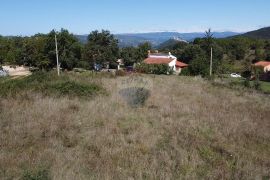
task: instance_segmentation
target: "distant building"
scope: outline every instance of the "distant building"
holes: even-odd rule
[[[264,73],[259,76],[260,80],[265,81],[270,81],[270,62],[268,61],[260,61],[258,62],[254,64],[253,63],[253,67],[259,68],[263,69]]]
[[[254,64],[253,65],[253,66],[258,67],[260,67],[264,69],[264,72],[269,72],[270,70],[270,61],[260,61]]]
[[[124,65],[124,60],[122,59],[118,59],[117,62],[118,66],[117,67],[118,70],[121,70]]]
[[[173,71],[177,74],[180,74],[182,69],[188,67],[188,65],[182,62],[177,60],[177,58],[170,53],[166,54],[162,53],[155,52],[157,53],[151,53],[149,50],[148,54],[148,58],[144,60],[144,63],[149,64],[166,64],[170,67],[171,67]]]
[[[31,73],[29,69],[29,67],[23,66],[11,66],[5,65],[7,66],[2,66],[2,71],[3,71],[7,72],[9,76],[26,76],[31,75]]]

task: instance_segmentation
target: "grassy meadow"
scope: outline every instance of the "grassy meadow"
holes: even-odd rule
[[[269,179],[270,173],[270,99],[269,95],[241,88],[236,90],[212,83],[201,78],[192,77],[142,75],[134,75],[130,77],[116,77],[111,75],[84,73],[80,74],[66,73],[58,77],[53,73],[39,73],[25,78],[13,79],[4,78],[0,79],[0,179],[53,179],[57,180],[66,179],[228,179]],[[119,93],[123,87],[118,83],[125,82],[125,78],[146,79],[152,83],[147,86],[150,93],[143,105],[137,107],[129,106],[124,98]]]

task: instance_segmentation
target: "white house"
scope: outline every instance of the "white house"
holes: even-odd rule
[[[24,76],[31,75],[31,73],[28,67],[22,66],[11,66],[5,65],[7,66],[2,66],[3,70],[7,72],[9,76]]]
[[[253,66],[258,67],[264,68],[263,69],[265,73],[267,72],[270,72],[270,62],[268,61],[260,61],[254,64],[253,65]]]
[[[181,70],[184,68],[188,67],[188,65],[180,61],[179,62],[175,56],[173,56],[170,52],[167,54],[161,53],[155,52],[157,53],[151,53],[149,50],[148,54],[148,58],[144,60],[144,63],[149,64],[168,64],[168,66],[172,68],[173,71],[177,74],[181,73]]]
[[[270,72],[270,65],[269,65],[265,67],[264,70],[266,72]]]

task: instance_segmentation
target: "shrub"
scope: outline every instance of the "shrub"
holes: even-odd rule
[[[147,64],[143,63],[141,64],[136,66],[136,71],[141,73],[154,74],[160,75],[163,74],[167,75],[168,74],[172,74],[173,72],[171,68],[166,64]]]
[[[246,77],[243,83],[245,87],[250,88],[251,87],[250,80],[247,78]]]
[[[73,96],[86,97],[94,95],[97,92],[101,91],[101,89],[98,85],[94,84],[88,84],[90,85],[78,83],[73,81],[64,81],[62,82],[58,82],[54,84],[52,84],[48,86],[48,90],[53,93],[57,93],[61,95],[68,95]]]
[[[204,57],[199,57],[191,61],[191,63],[190,63],[188,68],[190,73],[192,74],[190,75],[200,75],[204,77],[208,75],[209,75],[209,64],[206,58]]]
[[[183,68],[185,69],[182,69],[181,73],[178,75],[185,76],[190,76],[191,74],[188,68]]]
[[[25,170],[22,177],[22,180],[49,180],[51,179],[50,174],[48,169],[40,168],[36,170]]]
[[[120,95],[124,98],[129,106],[134,107],[139,107],[144,105],[146,101],[149,97],[150,95],[150,91],[144,88],[132,87],[128,88],[127,88],[120,91]]]
[[[245,71],[241,73],[241,76],[248,79],[249,78],[250,78],[252,73],[250,72],[252,71]]]
[[[115,73],[116,76],[125,76],[126,74],[127,73],[123,70],[117,70]]]
[[[60,96],[65,95],[81,97],[90,97],[96,94],[104,92],[104,89],[100,86],[92,82],[86,82],[82,81],[82,78],[77,78],[76,80],[72,80],[67,74],[63,74],[59,77],[54,73],[49,73],[40,72],[32,74],[34,75],[24,78],[11,80],[11,79],[1,82],[0,97],[7,97],[16,95],[26,91],[34,91],[42,93],[46,95],[56,95]]]

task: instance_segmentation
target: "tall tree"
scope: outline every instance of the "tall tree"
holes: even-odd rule
[[[147,42],[140,44],[137,49],[137,53],[136,53],[137,55],[136,60],[137,58],[137,62],[142,62],[146,57],[147,59],[148,53],[148,51],[152,49],[151,43]]]
[[[62,28],[60,32],[52,31],[48,34],[47,40],[45,48],[45,52],[49,61],[49,65],[51,68],[56,66],[55,45],[55,34],[57,34],[58,46],[59,56],[59,60],[62,68],[70,70],[74,68],[81,58],[81,50],[82,48],[78,40],[74,35],[69,33],[68,30],[63,29]]]
[[[118,40],[114,38],[114,37],[109,31],[103,30],[101,32],[97,31],[94,31],[90,33],[88,37],[88,41],[84,49],[84,53],[83,58],[89,62],[92,67],[94,63],[102,64],[107,63],[114,64],[119,56],[119,53]]]

